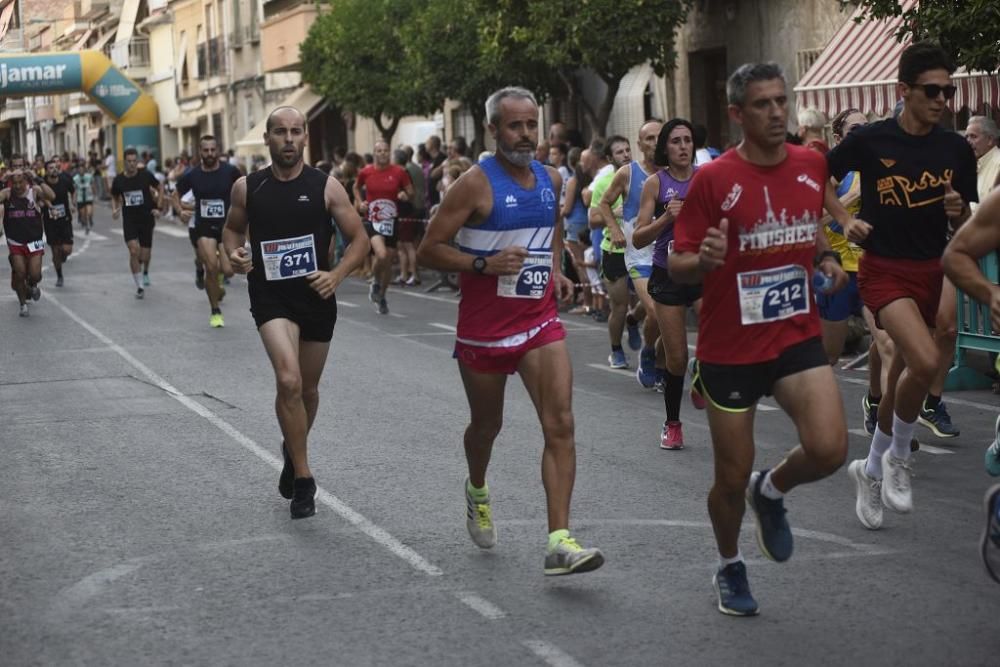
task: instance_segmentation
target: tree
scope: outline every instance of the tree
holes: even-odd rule
[[[496,0],[497,11],[491,22],[482,29],[486,52],[493,63],[521,57],[538,63],[558,77],[566,94],[581,105],[588,123],[595,134],[603,137],[621,80],[631,68],[648,61],[657,75],[663,76],[673,69],[676,55],[673,48],[675,32],[684,22],[693,0]],[[603,98],[595,107],[584,96],[579,74],[581,69],[589,69],[604,81],[607,88]]]
[[[301,45],[302,78],[321,94],[331,98],[343,109],[372,118],[383,138],[390,142],[402,117],[412,114],[430,114],[440,106],[440,102],[419,85],[419,77],[412,59],[407,57],[402,47],[402,30],[424,3],[419,0],[336,0],[319,16]]]
[[[965,0],[958,2],[951,0],[922,0],[917,4],[912,4],[906,9],[895,0],[839,0],[842,5],[851,4],[859,5],[862,9],[857,21],[877,20],[902,16],[902,23],[895,36],[900,41],[911,37],[913,42],[928,39],[938,43],[955,59],[956,63],[969,69],[995,73],[1000,67],[1000,4],[995,0]]]
[[[506,59],[490,59],[481,39],[484,27],[493,25],[498,18],[498,5],[491,0],[424,0],[424,5],[403,32],[408,55],[414,63],[421,89],[438,100],[452,99],[461,102],[471,113],[475,127],[474,147],[481,151],[485,144],[485,101],[492,92],[505,86],[520,85],[531,89],[541,101],[558,84],[543,63],[527,61],[523,53],[510,53]]]

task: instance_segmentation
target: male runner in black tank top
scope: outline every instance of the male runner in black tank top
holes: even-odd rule
[[[230,258],[234,271],[248,275],[251,311],[277,379],[276,413],[284,439],[282,450],[285,462],[279,483],[279,493],[292,501],[289,509],[293,520],[314,515],[316,487],[307,459],[307,434],[315,418],[319,401],[318,388],[336,319],[335,289],[361,264],[371,248],[360,219],[339,181],[303,164],[303,151],[308,138],[303,114],[293,107],[279,107],[269,115],[264,136],[272,161],[271,165],[235,182],[223,237],[224,253]],[[331,219],[350,242],[340,263],[331,270],[329,261],[335,240]],[[249,255],[243,246],[249,236],[252,245]]]

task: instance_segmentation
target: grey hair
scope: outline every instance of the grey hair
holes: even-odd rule
[[[784,72],[778,64],[773,62],[766,63],[747,63],[742,65],[731,74],[726,84],[727,100],[729,104],[742,107],[745,101],[747,87],[750,83],[778,79],[785,81]]]
[[[496,91],[490,95],[485,104],[486,117],[489,123],[495,125],[499,123],[500,119],[500,104],[502,100],[507,98],[520,99],[528,99],[537,107],[538,103],[533,93],[526,88],[514,86],[509,86]]]
[[[999,130],[997,124],[992,118],[985,116],[973,116],[969,118],[967,125],[978,124],[983,133],[993,138],[994,142],[1000,137],[1000,128]]]
[[[804,108],[797,113],[797,122],[799,126],[818,131],[822,131],[827,122],[826,115],[820,110],[813,108]]]

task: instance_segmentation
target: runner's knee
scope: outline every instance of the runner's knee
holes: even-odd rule
[[[476,442],[487,443],[492,443],[500,433],[502,426],[502,418],[481,418],[472,420],[467,429],[467,436]]]
[[[568,409],[564,409],[544,415],[541,422],[546,444],[553,443],[573,443],[574,427],[574,420],[572,411]]]
[[[303,398],[303,386],[301,376],[296,372],[289,370],[278,370],[276,373],[276,380],[278,397],[283,400],[291,400]]]

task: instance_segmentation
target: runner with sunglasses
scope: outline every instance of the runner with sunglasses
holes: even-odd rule
[[[898,92],[904,103],[900,115],[852,131],[827,155],[832,177],[841,181],[851,170],[861,172],[861,219],[837,219],[849,240],[861,245],[866,251],[859,264],[858,283],[865,304],[874,316],[876,325],[888,333],[895,347],[883,400],[879,403],[878,422],[867,459],[853,460],[848,469],[857,491],[856,514],[865,527],[874,530],[882,526],[883,505],[903,514],[912,511],[910,442],[924,399],[937,373],[940,355],[933,334],[942,291],[941,259],[950,229],[963,223],[970,215],[969,202],[977,202],[976,163],[970,146],[958,135],[937,125],[954,88],[950,78],[956,67],[940,47],[924,42],[911,45],[900,55]]]

